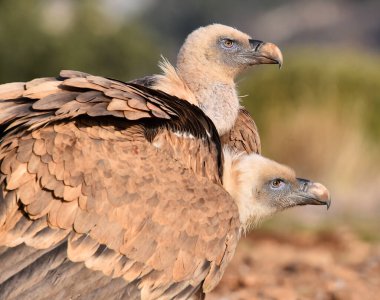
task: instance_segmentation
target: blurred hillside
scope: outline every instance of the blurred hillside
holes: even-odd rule
[[[302,218],[302,223],[323,224],[348,222],[380,231],[379,215],[380,211],[380,34],[379,1],[336,0],[332,1],[286,1],[282,0],[256,1],[179,1],[169,0],[156,1],[68,0],[0,0],[0,82],[22,81],[41,76],[54,76],[62,69],[75,69],[123,80],[128,80],[158,71],[157,63],[162,53],[174,63],[178,48],[188,33],[201,25],[218,22],[237,27],[256,38],[276,43],[284,50],[285,64],[281,71],[272,66],[259,66],[239,80],[240,90],[244,103],[255,117],[261,133],[265,155],[294,167],[301,176],[323,182],[332,190],[333,204],[328,214],[316,207],[300,208],[284,214],[284,218]],[[281,217],[276,217],[273,222],[281,222]]]
[[[263,153],[296,169],[298,176],[321,181],[329,187],[333,197],[333,205],[327,215],[313,207],[301,208],[284,214],[311,220],[325,218],[330,221],[345,221],[355,219],[378,232],[380,228],[378,218],[380,211],[380,121],[379,117],[380,107],[380,60],[377,55],[358,53],[331,48],[326,49],[302,51],[287,49],[287,65],[280,71],[262,66],[252,73],[248,80],[243,80],[240,85],[241,93],[251,95],[243,98],[244,104],[249,108],[261,130]]]
[[[151,7],[142,13],[145,22],[151,26],[157,33],[172,38],[176,38],[176,42],[196,27],[216,22],[234,26],[249,33],[255,38],[260,39],[274,40],[282,46],[301,45],[316,47],[323,45],[379,49],[380,45],[380,23],[379,18],[380,2],[376,0],[315,0],[311,1],[295,0],[271,0],[267,1],[253,0],[220,1],[216,0],[186,0],[179,3],[175,0],[163,0],[159,1],[145,0],[141,2]]]
[[[103,8],[99,1],[49,1],[1,0],[0,5],[0,76],[0,82],[17,81],[27,80],[34,77],[54,75],[62,69],[76,69],[118,78],[124,80],[149,73],[155,66],[159,57],[154,37],[136,21],[132,23],[116,24],[109,16],[104,13]]]

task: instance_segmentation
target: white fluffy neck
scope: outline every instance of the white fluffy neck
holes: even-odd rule
[[[226,80],[210,72],[202,72],[194,67],[190,68],[183,68],[176,70],[167,60],[163,60],[160,65],[163,75],[157,75],[157,81],[154,88],[188,101],[193,104],[199,106],[204,112],[214,123],[220,135],[222,135],[230,130],[233,126],[236,120],[240,106],[235,84],[232,80]]]
[[[234,85],[230,85],[217,82],[212,83],[204,84],[199,84],[193,88],[193,86],[190,87],[199,103],[199,106],[204,112],[214,123],[220,136],[231,130],[236,120],[240,106],[239,99]]]

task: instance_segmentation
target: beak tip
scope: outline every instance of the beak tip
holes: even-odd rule
[[[281,52],[278,48],[278,58],[276,60],[279,66],[279,69],[281,69],[283,65],[283,57]]]
[[[331,205],[331,196],[329,191],[326,187],[319,183],[313,183],[311,189],[312,191],[314,187],[314,193],[317,198],[321,201],[321,204],[325,204],[328,211]]]
[[[327,211],[328,211],[331,205],[331,200],[329,199],[326,203]]]

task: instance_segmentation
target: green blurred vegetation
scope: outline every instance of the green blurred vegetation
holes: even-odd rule
[[[285,64],[281,72],[266,66],[259,67],[246,79],[240,83],[241,93],[250,95],[242,100],[253,115],[261,132],[264,154],[290,164],[301,172],[333,180],[326,173],[333,177],[342,179],[351,172],[352,176],[345,180],[355,183],[353,176],[361,176],[379,175],[377,166],[380,161],[380,57],[373,54],[354,53],[335,49],[324,49],[317,52],[310,50],[288,50],[285,56]],[[346,159],[342,166],[338,166],[339,158]]]
[[[261,133],[264,155],[294,167],[300,176],[324,182],[331,190],[334,201],[328,216],[334,217],[338,214],[362,217],[371,215],[377,218],[380,211],[380,100],[380,56],[362,49],[328,48],[315,47],[301,50],[296,47],[285,51],[285,65],[280,72],[273,66],[259,66],[239,80],[240,95],[250,95],[242,99],[255,118]],[[117,22],[105,14],[98,0],[67,1],[70,13],[66,14],[56,9],[56,18],[47,17],[46,9],[60,1],[38,0],[31,1],[19,0],[0,0],[0,83],[15,81],[24,81],[37,77],[56,76],[61,69],[73,69],[123,80],[128,80],[157,72],[157,62],[161,53],[173,60],[173,55],[178,49],[172,46],[181,43],[189,29],[211,22],[207,10],[212,10],[215,1],[207,5],[197,1],[191,4],[203,13],[201,19],[190,14],[184,19],[171,0],[166,0],[167,7],[152,6],[152,10],[158,10],[156,15],[151,11],[144,16],[127,16],[123,22]],[[229,16],[228,5],[224,4],[224,14]],[[217,20],[218,14],[213,10],[213,21]],[[167,24],[158,30],[158,24]],[[229,18],[227,24],[233,24],[233,20]],[[252,14],[250,10],[246,10],[246,15]],[[178,19],[174,28],[173,19]],[[177,32],[183,32],[180,39]],[[242,5],[248,1],[241,0]],[[162,13],[167,8],[167,14]]]
[[[46,18],[44,10],[49,1],[1,0],[0,5],[0,82],[21,81],[42,76],[54,76],[62,69],[76,69],[124,80],[130,79],[134,76],[142,76],[152,71],[156,64],[159,57],[158,51],[155,47],[155,39],[137,21],[117,26],[102,12],[98,1],[85,0],[79,1],[71,1],[70,7],[72,14],[66,29],[59,32],[57,23],[63,22],[58,20],[51,20],[46,24]],[[67,18],[67,16],[58,14],[57,18]]]
[[[380,56],[361,52],[354,53],[349,50],[339,49],[323,49],[295,50],[287,49],[285,56],[285,64],[281,72],[275,72],[266,66],[261,66],[249,80],[245,80],[241,85],[242,92],[251,95],[254,100],[243,102],[255,115],[255,119],[260,123],[264,123],[267,118],[268,107],[279,107],[283,116],[291,116],[301,106],[307,105],[316,109],[326,109],[335,110],[337,118],[355,121],[358,117],[363,129],[363,133],[375,142],[380,141]]]
[[[329,221],[323,224],[330,228],[339,223],[349,224],[362,238],[378,240],[380,229],[379,215],[380,211],[380,79],[380,56],[362,51],[353,52],[347,49],[287,49],[283,69],[279,71],[267,66],[260,66],[240,82],[241,95],[250,95],[243,98],[244,105],[248,107],[255,119],[260,130],[264,155],[292,166],[297,172],[298,176],[322,182],[328,186],[332,195],[333,203],[328,214],[321,214],[320,210],[302,208],[302,212],[294,210],[284,216],[288,219],[301,219],[308,226],[309,215],[323,215]],[[281,222],[276,216],[274,223]]]
[[[351,214],[345,216],[341,216],[333,219],[330,219],[326,222],[320,222],[311,224],[306,222],[300,222],[299,219],[290,217],[282,214],[263,222],[255,231],[263,234],[274,233],[278,234],[279,236],[286,235],[290,233],[295,234],[304,234],[308,235],[313,234],[333,234],[341,230],[348,230],[361,240],[367,242],[376,244],[380,242],[380,228],[377,219],[373,218],[369,219],[361,216],[356,217]]]

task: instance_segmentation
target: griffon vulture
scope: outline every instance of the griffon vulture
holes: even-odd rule
[[[249,67],[261,64],[277,64],[281,66],[283,62],[282,53],[276,45],[253,39],[246,34],[233,28],[219,24],[213,24],[196,30],[189,35],[178,53],[176,67],[174,67],[165,59],[159,64],[164,74],[149,76],[133,81],[151,88],[160,90],[196,105],[213,121],[221,138],[222,143],[230,146],[239,151],[261,153],[260,141],[256,126],[250,115],[240,104],[235,82],[235,78]]]
[[[184,84],[182,90],[195,96],[185,101],[167,93],[135,83],[126,83],[73,71],[62,71],[59,77],[36,79],[26,83],[9,83],[0,87],[0,299],[185,299],[195,296],[201,297],[216,286],[233,254],[241,234],[263,217],[292,206],[311,204],[330,204],[329,193],[323,185],[296,178],[292,170],[254,153],[243,153],[244,138],[222,144],[218,134],[226,134],[231,138],[235,125],[230,117],[229,127],[210,111],[212,104],[200,102],[206,94],[191,92]],[[209,52],[209,64],[236,64],[222,55],[218,59],[210,58],[230,45],[227,40],[238,43],[235,37],[221,31],[222,37]],[[162,87],[168,83],[168,76],[181,76],[168,68],[169,73],[143,80]],[[227,115],[229,101],[238,101],[235,92],[228,97],[220,94],[221,106]],[[211,33],[221,25],[213,25]],[[209,78],[218,75],[211,72]],[[184,56],[182,48],[179,57]],[[247,116],[248,123],[253,124]]]

